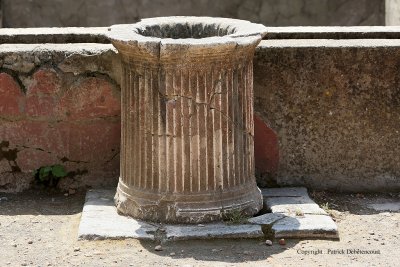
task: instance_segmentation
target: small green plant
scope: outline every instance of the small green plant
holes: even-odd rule
[[[323,204],[322,203],[321,207],[323,210],[329,214],[330,208],[329,207],[329,203],[327,202]]]
[[[56,164],[58,165],[45,166],[41,167],[34,172],[34,175],[37,180],[41,183],[46,185],[50,187],[52,187],[56,186],[59,180],[64,177],[67,176],[67,172],[65,170],[64,166],[60,165]]]
[[[239,224],[246,223],[246,222],[249,217],[240,209],[231,209],[233,210],[223,211],[221,212],[222,216],[222,219],[228,224]]]

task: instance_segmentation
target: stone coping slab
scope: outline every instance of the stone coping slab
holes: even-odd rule
[[[267,34],[264,38],[269,40],[284,39],[400,39],[400,26],[309,26],[291,26],[289,27],[266,27]],[[110,41],[106,36],[109,27],[42,27],[38,28],[0,28],[0,43],[22,43],[26,44],[43,43],[110,43]]]
[[[279,208],[274,212],[254,217],[249,219],[247,224],[234,225],[228,225],[222,222],[206,224],[192,225],[163,225],[148,223],[118,214],[113,199],[116,190],[99,189],[97,190],[89,190],[87,193],[80,224],[78,232],[78,239],[83,240],[112,239],[123,239],[132,238],[142,240],[155,240],[160,238],[164,241],[170,241],[200,239],[239,238],[259,238],[264,237],[263,228],[266,225],[273,233],[275,238],[327,238],[334,239],[339,237],[337,226],[332,218],[326,215],[310,214],[304,213],[304,215],[296,216],[291,213],[278,212]],[[307,192],[305,188],[283,188],[279,189],[273,189],[263,190],[264,193],[275,197],[265,198],[268,204],[268,199],[279,199],[284,203],[290,203],[293,198],[311,201],[313,201],[303,194]],[[303,195],[299,197],[286,196],[278,197],[280,189],[283,195]]]

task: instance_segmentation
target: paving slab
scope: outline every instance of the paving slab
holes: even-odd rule
[[[132,238],[142,240],[154,240],[156,231],[160,228],[160,225],[143,222],[136,219],[118,214],[113,199],[116,190],[89,190],[87,193],[80,224],[78,232],[78,238],[87,240],[104,239],[121,239]],[[245,224],[235,225],[228,225],[222,222],[202,225],[164,225],[165,232],[167,240],[213,239],[218,238],[256,238],[263,237],[263,233],[260,225]]]
[[[82,213],[81,220],[78,232],[78,239],[92,240],[101,239],[120,239],[133,238],[143,240],[154,240],[154,233],[157,229],[157,227],[147,223],[139,221],[129,217],[123,216],[118,214],[113,199],[115,192],[114,190],[91,190],[87,192],[86,199]]]
[[[227,225],[224,223],[213,223],[199,226],[175,225],[167,225],[166,230],[167,240],[179,240],[202,239],[232,238],[258,238],[264,236],[260,225],[243,224],[239,225]]]
[[[269,225],[281,219],[286,217],[287,216],[281,213],[268,213],[259,216],[248,219],[248,222],[252,224],[265,225]]]
[[[262,194],[264,198],[269,197],[308,197],[307,188],[303,187],[284,187],[282,188],[267,188],[261,189]]]
[[[280,188],[271,190],[262,190],[269,196],[263,198],[272,212],[249,219],[248,224],[228,225],[224,222],[196,225],[163,225],[163,238],[170,240],[209,239],[228,238],[259,238],[264,236],[262,225],[272,225],[271,229],[274,233],[276,238],[338,238],[338,230],[334,221],[312,200],[308,196],[305,188],[291,188],[285,189]],[[120,239],[133,238],[143,240],[154,240],[156,231],[162,228],[159,224],[148,223],[118,214],[113,199],[116,190],[89,190],[87,193],[78,233],[78,238],[90,240],[99,239]],[[281,191],[283,196],[275,196]]]
[[[377,203],[369,204],[368,207],[377,211],[400,211],[400,202],[386,202],[384,203]]]
[[[276,238],[330,238],[334,239],[338,238],[338,231],[337,226],[330,216],[323,215],[305,215],[301,217],[289,217],[289,216],[277,221],[272,225],[272,229],[274,232]]]
[[[308,214],[327,215],[327,213],[317,204],[311,199],[307,195],[302,197],[265,197],[264,202],[267,208],[273,213],[281,213],[289,215],[304,214]]]

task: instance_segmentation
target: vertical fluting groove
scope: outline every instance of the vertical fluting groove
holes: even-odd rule
[[[231,68],[227,70],[227,85],[228,109],[228,113],[227,113],[231,120],[229,124],[228,133],[228,149],[229,165],[228,169],[230,174],[229,175],[229,185],[231,186],[235,186],[235,171],[234,173],[235,167],[234,162],[235,158],[234,141],[235,124],[234,126],[234,106],[233,83],[233,71]]]
[[[199,181],[200,182],[199,191],[203,191],[207,190],[207,159],[206,155],[207,151],[206,146],[207,146],[206,135],[206,124],[207,108],[209,108],[204,104],[199,105],[199,106],[199,147],[200,145],[199,154],[199,168],[200,172]],[[205,84],[204,71],[200,69],[199,74],[198,90],[199,98],[199,103],[206,103],[206,97]]]
[[[134,86],[135,94],[136,96],[134,100],[135,102],[135,111],[136,119],[133,123],[135,124],[134,130],[135,129],[136,138],[134,140],[134,147],[135,151],[140,151],[139,143],[141,138],[140,137],[140,104],[139,106],[140,100],[139,75],[141,75],[140,74],[136,72],[134,76]],[[135,161],[135,175],[133,178],[136,187],[140,188],[140,161],[141,153],[137,153]]]
[[[153,164],[154,168],[153,173],[153,190],[159,190],[159,180],[162,178],[159,174],[160,167],[159,164],[159,156],[160,152],[159,139],[159,118],[160,114],[159,105],[159,83],[158,85],[159,70],[155,69],[153,72],[152,82],[153,86],[152,94],[153,92],[153,112],[154,116],[153,117],[153,128],[152,133],[154,146],[153,147]]]
[[[152,128],[153,112],[152,83],[152,71],[150,68],[146,68],[146,73],[147,80],[146,78],[147,88],[147,94],[148,103],[146,109],[147,118],[146,127],[146,146],[147,144],[146,151],[146,187],[147,191],[152,189],[152,184],[153,176],[152,171],[153,167],[152,156],[153,152],[152,150],[153,146],[152,141]]]
[[[189,174],[189,185],[190,191],[188,192],[193,192],[193,179],[194,181],[193,172],[193,154],[192,156],[193,151],[192,142],[193,122],[192,118],[193,112],[193,103],[188,99],[192,99],[192,82],[193,80],[191,76],[192,74],[191,70],[188,70],[188,85],[187,90],[185,95],[187,99],[185,100],[188,104],[188,127],[189,125],[188,134],[188,138],[187,142],[188,150],[188,158],[189,156],[188,162],[189,168],[188,166]]]
[[[177,174],[177,144],[177,134],[178,136],[177,125],[178,119],[180,115],[178,112],[177,105],[177,100],[175,96],[174,101],[174,106],[173,127],[173,142],[172,144],[173,156],[170,158],[174,160],[171,163],[173,169],[173,173],[174,181],[173,186],[171,190],[171,192],[177,192],[177,186],[179,178]],[[177,92],[176,87],[176,83],[177,75],[176,70],[172,70],[173,74],[172,85],[172,92],[174,96],[178,95]]]
[[[254,98],[253,81],[253,62],[251,59],[249,62],[249,88],[250,92],[248,102],[249,100],[250,106],[249,112],[251,117],[250,120],[250,148],[250,158],[249,158],[251,166],[250,174],[254,176],[255,171],[254,152],[254,120],[253,116],[254,112],[254,101],[253,96]]]
[[[221,126],[222,130],[221,141],[222,168],[222,185],[223,189],[228,187],[229,181],[228,183],[229,177],[228,168],[229,164],[228,153],[227,154],[228,144],[227,140],[228,134],[228,123],[229,125],[227,102],[227,93],[226,74],[226,70],[222,68],[221,73]]]
[[[160,99],[160,114],[161,114],[160,118],[161,132],[160,134],[161,144],[160,148],[161,152],[160,158],[161,160],[159,165],[161,170],[160,181],[161,192],[167,192],[168,177],[167,160],[167,114],[168,116],[167,110],[166,87],[166,71],[161,69],[160,82],[161,86],[160,87],[161,94]]]
[[[238,82],[238,72],[239,72],[237,68],[235,68],[232,76],[233,80],[232,84],[234,100],[232,104],[233,106],[233,111],[234,123],[232,126],[234,130],[233,133],[234,145],[235,169],[234,167],[235,173],[235,185],[239,185],[240,184],[239,165],[239,154],[240,152],[238,147],[239,145],[237,125],[240,124],[239,117],[239,103]]]
[[[223,134],[222,101],[222,96],[223,92],[222,81],[222,70],[218,68],[218,89],[216,89],[216,104],[217,126],[219,130],[218,133],[216,140],[217,138],[217,144],[216,149],[218,154],[217,161],[217,166],[219,167],[218,172],[219,170],[218,183],[218,188],[223,189],[223,176],[224,178],[223,166],[224,162],[223,157],[223,146],[222,142],[223,138]]]
[[[143,140],[142,133],[142,124],[143,118],[142,120],[143,113],[141,109],[143,108],[143,101],[142,97],[143,95],[142,85],[142,81],[141,77],[143,69],[140,69],[140,73],[138,73],[137,78],[137,89],[138,109],[138,120],[137,129],[138,139],[137,146],[138,150],[136,150],[141,152],[139,153],[138,154],[138,159],[137,163],[138,174],[137,179],[138,183],[137,187],[142,188],[142,160],[143,156],[142,153],[143,153],[142,148],[142,138]]]
[[[151,154],[150,159],[151,163],[150,178],[151,180],[150,185],[150,189],[154,189],[155,171],[154,156],[156,152],[156,145],[154,141],[155,130],[154,127],[154,118],[156,115],[154,112],[155,101],[154,94],[153,72],[153,71],[152,67],[149,69],[150,73],[150,78],[149,76],[150,84],[150,93],[149,91],[151,107],[150,108],[151,113],[150,122],[148,122],[152,124],[150,126],[151,146]]]
[[[246,183],[248,178],[247,175],[247,163],[246,165],[247,159],[247,149],[246,151],[247,144],[247,140],[246,127],[247,123],[246,112],[246,83],[245,85],[246,77],[246,65],[243,65],[242,72],[242,88],[243,92],[242,99],[242,104],[243,124],[241,131],[243,143],[242,142],[243,159],[242,157],[243,171],[243,183]]]
[[[145,67],[143,70],[142,78],[143,80],[143,99],[144,103],[143,108],[143,126],[142,130],[143,134],[143,138],[141,143],[143,144],[142,151],[143,155],[142,162],[143,169],[141,179],[142,188],[146,190],[147,180],[147,153],[148,155],[147,148],[147,142],[148,130],[147,132],[148,118],[149,114],[148,113],[148,104],[149,106],[148,91],[147,70]]]
[[[176,152],[175,159],[176,159],[175,163],[175,167],[176,183],[175,187],[177,192],[183,192],[183,182],[182,180],[184,176],[182,174],[182,136],[182,98],[177,98],[176,103],[176,122],[175,126],[176,130],[176,135],[174,144],[175,148],[175,154]],[[175,95],[181,95],[182,89],[181,85],[182,75],[182,71],[177,69],[176,73],[177,77],[175,77],[174,82],[175,90],[174,88]]]
[[[202,131],[201,126],[200,120],[202,119],[201,109],[201,105],[196,104],[196,123],[197,121],[196,130],[196,135],[197,151],[197,173],[196,177],[197,189],[198,192],[201,191],[201,162],[201,142],[200,131]],[[199,71],[196,71],[196,103],[200,103],[201,102],[200,98],[199,83],[200,83],[199,79],[199,75],[200,75]]]
[[[245,184],[244,169],[244,163],[245,155],[244,157],[245,152],[243,149],[244,143],[244,139],[243,130],[245,126],[244,119],[243,107],[244,101],[244,91],[243,80],[244,82],[243,75],[243,66],[241,66],[239,70],[240,75],[239,80],[239,89],[240,95],[239,93],[240,101],[239,100],[240,106],[239,110],[240,114],[240,129],[238,129],[240,138],[240,157],[241,155],[240,164],[240,168],[241,184]]]
[[[169,183],[171,179],[172,179],[170,170],[169,153],[169,135],[171,135],[170,127],[171,127],[170,119],[171,115],[170,106],[170,94],[169,89],[170,91],[169,78],[170,74],[167,69],[166,71],[165,69],[165,100],[164,98],[165,106],[165,166],[166,170],[165,183],[165,191],[169,193]]]
[[[211,163],[213,167],[213,173],[212,173],[210,178],[212,183],[212,189],[215,190],[217,189],[218,170],[216,167],[216,163],[215,142],[216,129],[215,124],[215,110],[213,107],[211,110],[211,119],[212,127],[210,132],[211,148],[211,153],[210,157],[211,159]],[[215,82],[214,75],[214,69],[215,68],[211,67],[211,71],[210,84],[209,93],[210,105],[212,106],[214,105],[212,101],[210,100],[214,100],[215,87],[214,80]]]
[[[126,99],[126,108],[127,118],[126,124],[128,129],[126,133],[125,137],[126,155],[128,159],[126,174],[129,180],[128,183],[130,185],[134,184],[133,171],[134,167],[134,159],[136,156],[131,149],[132,145],[132,136],[134,136],[135,130],[132,126],[135,119],[135,115],[132,110],[135,106],[133,102],[135,97],[133,96],[135,88],[132,79],[132,75],[134,78],[134,74],[131,70],[127,74],[127,87],[124,87],[128,90],[125,95]]]
[[[185,98],[188,94],[187,92],[190,86],[190,82],[189,75],[190,75],[189,70],[184,70],[183,74],[184,74],[183,82],[182,95],[184,96],[183,105],[183,120],[184,118],[183,129],[182,142],[184,149],[183,157],[184,177],[184,192],[191,192],[191,182],[190,159],[190,116],[189,118],[190,110],[189,101]]]
[[[175,75],[174,70],[169,70],[169,75],[168,90],[168,94],[171,98],[171,102],[169,105],[169,111],[170,113],[168,117],[169,128],[168,143],[168,151],[169,171],[168,192],[175,192],[175,182],[176,178],[175,171],[175,157],[174,153],[175,129],[175,111],[176,113],[175,106],[176,102],[174,84],[174,79]]]
[[[208,169],[207,186],[207,190],[210,191],[214,191],[215,189],[214,182],[214,165],[213,136],[213,130],[214,132],[213,123],[213,119],[210,98],[212,91],[212,70],[211,68],[206,71],[206,76],[205,74],[206,80],[206,96],[207,102],[209,106],[207,108],[207,118],[206,122],[207,126],[207,165]]]
[[[121,91],[121,124],[123,125],[121,133],[121,147],[120,151],[122,159],[127,159],[126,154],[126,150],[129,149],[126,144],[126,141],[125,141],[127,129],[126,122],[126,111],[127,103],[126,105],[127,97],[126,99],[127,81],[126,83],[127,77],[127,68],[124,64],[122,71],[123,71],[122,81],[122,85],[124,86]],[[126,174],[127,162],[123,160],[121,160],[120,163],[120,179],[122,179],[122,181],[126,183],[126,179],[129,178]]]

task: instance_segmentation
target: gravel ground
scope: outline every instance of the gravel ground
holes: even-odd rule
[[[281,246],[274,240],[272,246],[265,246],[265,240],[231,240],[191,241],[168,243],[162,245],[163,251],[154,251],[156,243],[131,240],[77,241],[77,232],[85,194],[81,192],[67,196],[61,194],[37,190],[16,194],[0,194],[0,234],[1,248],[0,266],[155,266],[297,266],[301,265],[308,266],[400,266],[400,212],[376,211],[370,208],[369,204],[388,202],[400,202],[399,195],[387,194],[354,195],[314,192],[310,195],[321,205],[328,208],[339,226],[340,240],[286,240],[286,246]],[[379,253],[381,254],[356,254],[357,250]]]

